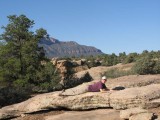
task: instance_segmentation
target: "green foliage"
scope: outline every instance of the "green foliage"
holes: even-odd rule
[[[160,64],[159,66],[160,61],[159,60],[155,60],[149,55],[147,56],[142,58],[138,60],[133,68],[133,69],[136,73],[144,75],[147,74],[156,74],[160,73],[159,69],[160,71]]]
[[[19,87],[23,88],[21,87],[26,87],[28,83],[26,80],[22,79],[18,79],[13,82],[13,86],[17,88]]]
[[[88,60],[87,66],[90,68],[98,66],[96,62],[93,60],[89,61]]]
[[[99,61],[98,60],[97,61],[95,57],[91,55],[92,56],[87,57],[87,61],[89,62],[86,63],[89,68],[94,67],[101,65]]]
[[[37,30],[36,29],[36,33],[38,38],[42,38],[46,36],[47,35],[47,31],[42,28],[41,28]]]
[[[121,70],[114,68],[112,69],[111,69],[106,72],[105,72],[104,76],[105,75],[109,78],[115,78],[123,76],[132,75],[136,74],[133,72],[135,71],[129,70],[127,71]]]
[[[153,70],[155,74],[160,74],[160,59],[156,60],[156,62],[154,66]]]
[[[131,53],[128,55],[127,56],[124,60],[123,63],[126,63],[124,64],[135,62],[138,55],[137,53]]]
[[[59,81],[59,73],[57,72],[56,71],[54,66],[50,63],[48,61],[45,57],[44,51],[43,48],[39,47],[38,44],[39,40],[44,37],[47,36],[47,31],[42,28],[38,29],[35,33],[30,30],[33,26],[34,25],[34,21],[29,19],[24,15],[17,16],[15,15],[10,15],[12,16],[8,16],[9,22],[5,27],[3,26],[4,31],[1,35],[1,39],[6,41],[6,44],[0,45],[0,57],[1,55],[0,62],[0,88],[2,84],[3,84],[6,89],[5,90],[9,89],[11,87],[16,90],[19,91],[17,94],[21,94],[19,92],[23,90],[25,94],[25,92],[35,92],[34,89],[37,88],[37,92],[44,89],[47,91],[47,90],[51,90]],[[40,63],[44,60],[45,64]]]
[[[110,55],[106,54],[105,56],[104,54],[103,61],[102,65],[107,66],[112,66],[117,64],[118,63],[119,63],[118,57],[113,53]]]
[[[119,53],[118,61],[121,63],[123,63],[127,56],[125,52],[121,53]]]
[[[0,48],[5,45],[5,41],[4,41],[0,39]]]
[[[14,88],[16,87],[3,87],[5,88],[1,88],[0,91],[0,107],[4,107],[2,106],[13,104],[17,102],[21,102],[29,98],[29,95],[26,89],[19,87]]]
[[[59,74],[56,68],[55,69],[55,65],[54,67],[53,64],[51,62],[47,62],[44,66],[42,71],[44,72],[41,72],[41,70],[39,75],[37,75],[37,80],[42,82],[43,81],[48,81],[52,86],[56,86],[54,85],[58,84],[59,80],[60,79]]]

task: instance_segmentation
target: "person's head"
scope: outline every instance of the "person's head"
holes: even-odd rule
[[[106,76],[103,76],[101,80],[102,83],[105,83],[107,80]]]

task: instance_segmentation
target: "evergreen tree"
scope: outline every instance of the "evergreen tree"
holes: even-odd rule
[[[136,53],[129,53],[129,56],[128,54],[124,61],[125,64],[135,62],[138,56],[138,54]]]
[[[126,57],[126,53],[124,51],[123,53],[119,53],[119,61],[120,63],[124,63],[124,61]]]
[[[43,48],[39,48],[38,45],[39,40],[44,37],[47,33],[46,30],[42,29],[42,28],[36,31],[36,34],[30,30],[34,24],[34,21],[29,19],[24,15],[17,16],[15,15],[10,15],[12,16],[8,16],[9,22],[5,28],[3,25],[2,29],[4,29],[4,33],[1,35],[1,39],[6,41],[7,43],[3,48],[3,50],[1,47],[0,56],[1,56],[0,63],[0,80],[8,82],[11,84],[14,82],[18,81],[19,84],[22,83],[26,84],[28,82],[32,82],[36,81],[36,74],[39,69],[40,71],[42,66],[40,61],[44,60],[44,53]]]

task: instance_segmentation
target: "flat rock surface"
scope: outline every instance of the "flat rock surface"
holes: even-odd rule
[[[147,108],[146,107],[150,104],[149,108],[150,107],[153,107],[152,103],[149,102],[152,100],[158,98],[160,98],[160,84],[154,84],[150,85],[141,87],[137,87],[125,89],[120,91],[114,92],[110,95],[110,106],[114,108],[115,109],[124,109],[137,107],[139,106]],[[154,107],[155,107],[160,105],[158,102],[156,106],[155,106],[154,102]]]
[[[160,74],[156,75],[130,75],[116,78],[112,79],[108,79],[107,83],[106,81],[106,86],[110,88],[113,88],[117,86],[122,86],[126,88],[136,87],[147,86],[145,85],[156,84],[160,84]]]
[[[67,112],[57,115],[49,116],[45,117],[45,120],[72,120],[70,119],[75,120],[120,120],[119,115],[119,111],[118,111],[111,109],[98,109],[100,110],[84,111],[80,111],[82,112],[76,111],[71,111]]]
[[[64,119],[63,115],[67,115],[67,113],[71,113],[68,115],[72,115],[70,114],[75,112],[74,111],[70,111],[60,110],[56,111],[58,110],[54,110],[52,111],[48,111],[40,112],[32,114],[30,114],[22,115],[21,117],[13,119],[11,120],[44,120],[54,118],[56,118],[51,120],[57,120],[59,119],[55,117],[61,117],[61,120],[65,120],[65,117]],[[102,117],[101,116],[97,117],[97,119],[95,120],[122,120],[124,119],[120,119],[120,112],[116,110],[110,109],[96,109],[98,110],[82,111],[75,111],[78,115],[78,112],[80,116],[81,112],[85,112],[91,114],[95,113],[94,114],[94,117],[96,114],[100,114],[106,119],[102,119]],[[160,107],[156,108],[148,109],[148,111],[154,113],[159,116],[160,116]],[[88,118],[82,119],[80,120],[90,120],[89,116]],[[69,119],[72,120],[72,117]],[[159,120],[160,120],[160,118],[156,119]],[[77,118],[74,120],[77,120],[78,116]],[[73,114],[72,114],[73,116],[75,115]]]
[[[130,117],[130,116],[142,113],[147,113],[148,111],[148,110],[140,108],[130,108],[132,109],[121,110],[120,113],[120,118],[125,119],[129,119]]]

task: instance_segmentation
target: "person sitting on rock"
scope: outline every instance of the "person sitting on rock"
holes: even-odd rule
[[[82,94],[88,92],[105,92],[110,90],[108,89],[107,88],[105,84],[107,81],[107,80],[106,76],[103,76],[100,81],[99,81],[95,83],[84,83],[76,87],[68,89],[59,94],[60,96],[64,96],[75,95]]]

